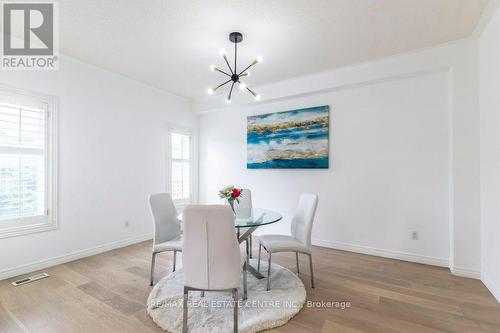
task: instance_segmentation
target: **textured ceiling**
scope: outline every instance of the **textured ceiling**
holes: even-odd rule
[[[234,30],[243,32],[244,39],[240,46],[240,64],[247,63],[257,54],[263,55],[264,62],[257,65],[248,81],[250,87],[319,72],[470,36],[488,0],[255,0],[251,1],[193,0],[61,0],[60,5],[60,43],[62,52],[84,61],[188,98],[205,96],[207,88],[223,79],[222,75],[209,71],[210,64],[225,65],[218,55],[218,49],[222,47],[229,51],[233,48],[227,38],[228,33]]]

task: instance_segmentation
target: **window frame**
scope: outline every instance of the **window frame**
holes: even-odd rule
[[[172,155],[172,146],[171,137],[172,133],[176,133],[190,136],[190,146],[189,161],[190,171],[189,169],[190,177],[190,195],[189,199],[173,199],[174,205],[178,210],[182,211],[183,208],[190,204],[194,203],[196,199],[195,196],[195,151],[195,133],[192,129],[180,126],[169,126],[168,130],[167,149],[167,171],[167,192],[172,194],[172,165],[175,159],[173,159]]]
[[[58,192],[58,111],[58,98],[54,96],[45,95],[33,92],[21,90],[0,85],[0,101],[5,104],[18,105],[27,107],[43,104],[47,113],[46,146],[46,156],[45,160],[46,166],[46,170],[45,174],[46,180],[46,209],[43,222],[40,222],[33,217],[23,217],[0,221],[0,238],[6,238],[58,229]],[[18,226],[11,226],[13,220],[22,221]],[[29,223],[30,220],[39,222]],[[2,226],[2,222],[5,222],[6,226]]]

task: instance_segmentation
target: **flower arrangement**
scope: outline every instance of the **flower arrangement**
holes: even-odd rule
[[[219,191],[219,197],[222,199],[226,199],[234,213],[235,212],[234,208],[234,204],[235,200],[238,204],[239,203],[239,199],[241,195],[241,189],[235,188],[234,185],[230,185],[223,188],[223,189]]]

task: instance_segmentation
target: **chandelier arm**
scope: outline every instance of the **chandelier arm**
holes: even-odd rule
[[[217,71],[228,76],[229,77],[231,77],[231,74],[228,74],[228,73],[217,68],[215,68],[215,71]]]
[[[256,64],[254,63],[253,63],[248,66],[237,75],[241,75],[242,74],[250,68]]]
[[[233,82],[230,89],[229,95],[228,96],[230,101],[232,93],[234,86],[235,82]]]
[[[227,65],[230,70],[231,74],[235,74],[234,73],[228,61],[227,56],[224,55],[223,57]]]
[[[221,87],[225,85],[231,81],[231,79],[230,79],[226,81],[217,86],[214,90],[214,92]]]
[[[246,88],[254,97],[258,94],[257,93],[250,89],[251,88],[246,87]]]

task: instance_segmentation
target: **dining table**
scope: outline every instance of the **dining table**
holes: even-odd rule
[[[273,224],[282,220],[282,215],[279,213],[271,210],[259,208],[245,208],[243,209],[239,208],[235,214],[235,227],[238,240],[240,244],[244,242],[246,243],[246,252],[247,256],[251,257],[251,236],[256,229],[261,226]],[[264,276],[254,267],[250,264],[246,270],[258,279],[264,278]],[[182,214],[179,214],[178,218],[182,223]]]

